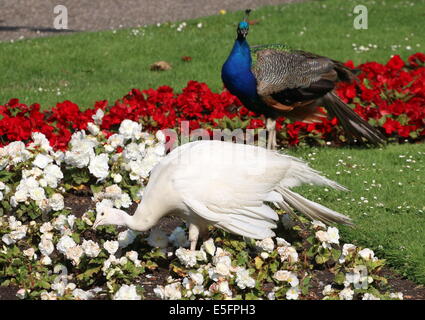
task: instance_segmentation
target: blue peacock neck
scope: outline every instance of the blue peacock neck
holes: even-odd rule
[[[226,87],[232,94],[237,96],[244,104],[250,104],[258,98],[256,88],[256,80],[251,70],[252,62],[249,44],[247,43],[246,39],[236,39],[232,50],[222,68],[222,79]]]

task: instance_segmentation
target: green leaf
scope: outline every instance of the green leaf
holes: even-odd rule
[[[261,258],[257,256],[256,258],[255,256],[254,263],[257,270],[260,270],[264,262]]]
[[[95,274],[101,270],[101,266],[98,266],[87,270],[83,273],[78,275],[77,278],[79,280],[83,280],[87,279],[91,277]]]
[[[99,193],[103,190],[103,186],[101,185],[96,185],[92,184],[91,183],[90,188],[93,194],[98,193]]]
[[[345,274],[342,272],[338,272],[335,276],[334,280],[335,282],[335,283],[339,284],[343,284],[345,280]]]

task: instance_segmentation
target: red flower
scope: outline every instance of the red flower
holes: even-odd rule
[[[399,70],[405,66],[405,64],[404,62],[399,55],[395,55],[390,59],[386,65],[388,68],[396,70]]]
[[[397,131],[401,128],[401,124],[397,121],[390,118],[387,118],[385,123],[384,123],[383,127],[385,130],[387,134],[391,134],[395,131]]]

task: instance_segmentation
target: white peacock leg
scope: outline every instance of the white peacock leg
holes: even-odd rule
[[[266,128],[269,134],[268,136],[267,145],[267,149],[274,150],[275,150],[277,146],[276,133],[276,120],[269,118],[267,118],[266,123]]]
[[[200,230],[197,225],[196,225],[192,223],[189,226],[189,234],[190,250],[195,252],[198,239],[200,232]]]

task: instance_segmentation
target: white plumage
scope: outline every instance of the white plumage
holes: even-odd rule
[[[106,224],[124,225],[136,231],[144,231],[150,229],[165,215],[178,215],[189,223],[189,240],[194,251],[199,234],[206,233],[208,224],[242,236],[258,239],[275,236],[272,229],[276,228],[277,214],[269,205],[270,203],[291,213],[294,208],[315,220],[351,224],[350,218],[309,200],[290,190],[290,188],[306,184],[320,185],[342,190],[347,190],[337,183],[322,176],[299,159],[255,146],[218,141],[198,141],[183,145],[170,152],[153,170],[142,200],[133,217],[121,210],[111,209],[98,213],[94,227]]]

